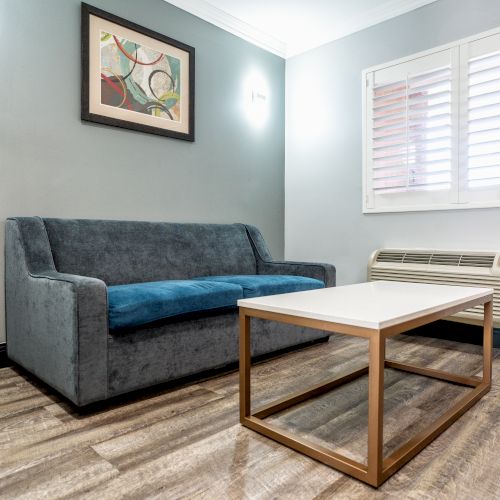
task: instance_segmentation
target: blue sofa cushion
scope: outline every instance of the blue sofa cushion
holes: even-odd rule
[[[243,298],[242,288],[237,284],[222,282],[183,280],[170,280],[164,281],[112,286],[108,287],[109,330],[116,330],[138,326],[177,315],[200,311],[222,308],[236,305],[237,300]]]
[[[243,297],[248,298],[285,293],[324,288],[323,281],[311,278],[301,276],[283,275],[229,275],[225,276],[210,276],[193,278],[198,281],[213,282],[218,282],[239,285],[243,288]]]

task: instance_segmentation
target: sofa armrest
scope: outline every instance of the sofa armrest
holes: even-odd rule
[[[328,264],[303,262],[281,261],[270,261],[272,262],[261,261],[258,265],[258,274],[271,274],[294,275],[314,278],[322,281],[325,283],[325,287],[334,287],[336,283],[336,270],[334,265]]]
[[[324,282],[326,287],[332,287],[336,285],[336,269],[334,265],[330,264],[284,261],[274,261],[265,242],[259,230],[255,226],[247,225],[245,227],[256,258],[257,270],[257,274],[271,274],[294,275],[308,277],[318,279]]]
[[[47,270],[42,270],[40,261],[36,267],[30,265],[30,250],[26,248],[19,226],[15,220],[8,220],[6,227],[6,301],[7,351],[9,357],[58,390],[77,405],[84,405],[107,397],[107,346],[108,330],[107,307],[107,287],[103,281],[93,278],[59,273],[47,262]],[[30,233],[30,237],[36,237],[36,231]]]

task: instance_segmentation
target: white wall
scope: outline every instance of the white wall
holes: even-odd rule
[[[459,39],[500,25],[500,2],[496,0],[439,0],[434,3],[290,59],[286,66],[286,157],[285,180],[285,254],[288,259],[329,261],[337,266],[338,284],[366,281],[366,265],[371,252],[380,247],[425,247],[455,249],[491,249],[500,251],[500,209],[441,211],[363,215],[362,207],[361,73],[363,69]]]

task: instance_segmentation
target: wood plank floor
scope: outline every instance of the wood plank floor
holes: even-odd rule
[[[374,498],[487,500],[500,499],[500,350],[495,350],[493,389],[487,395],[428,447],[377,490],[329,468],[238,425],[238,375],[233,373],[174,389],[160,389],[110,404],[93,412],[80,412],[25,372],[12,367],[0,369],[0,498],[100,498],[313,499],[370,499]],[[366,456],[367,378],[363,377],[332,392],[271,417],[272,421],[337,450],[357,460],[364,461]],[[367,362],[367,344],[363,339],[334,335],[328,343],[318,345],[258,364],[252,369],[253,405],[260,405],[344,371],[353,370]],[[385,382],[385,454],[389,453],[439,415],[468,389],[462,387],[388,369]],[[388,341],[386,357],[464,374],[479,374],[481,370],[481,347],[435,339],[400,335]]]

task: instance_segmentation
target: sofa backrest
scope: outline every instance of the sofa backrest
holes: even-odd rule
[[[47,233],[56,269],[60,272],[95,277],[110,285],[172,279],[186,279],[191,277],[224,274],[256,274],[255,256],[244,225],[240,224],[198,224],[97,220],[48,219],[43,220]]]

